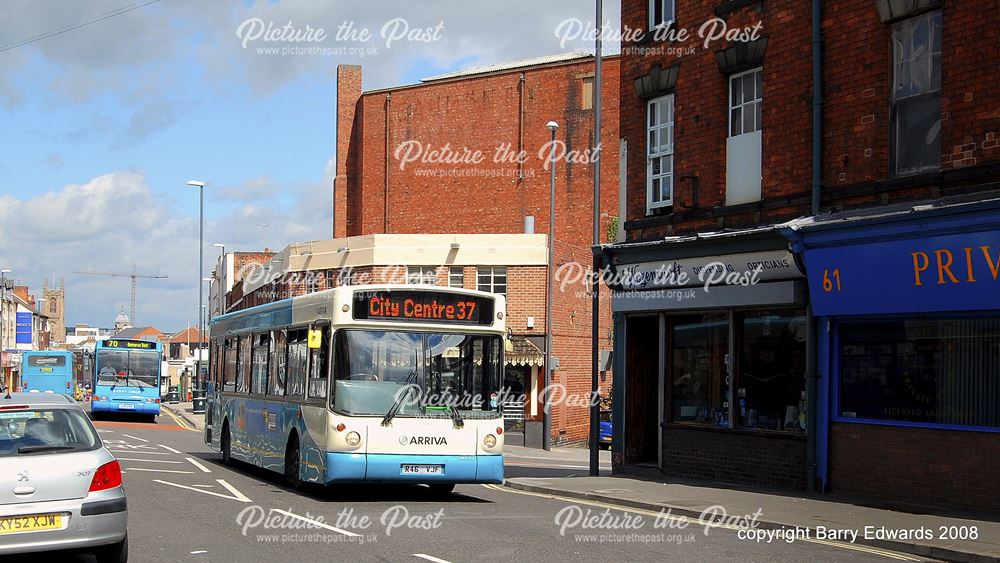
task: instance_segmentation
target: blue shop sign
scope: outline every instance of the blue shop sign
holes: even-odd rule
[[[814,314],[820,316],[897,313],[911,313],[1000,309],[1000,231],[988,231],[821,248],[804,250],[804,257],[810,289],[810,297]]]
[[[32,313],[20,313],[16,313],[16,327],[15,342],[18,344],[32,344],[33,326],[33,322]]]

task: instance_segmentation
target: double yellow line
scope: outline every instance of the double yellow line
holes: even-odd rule
[[[194,432],[198,432],[198,430],[193,427],[180,417],[179,417],[169,410],[165,408],[161,407],[161,414],[165,414],[172,418],[177,425],[186,430]]]
[[[486,484],[482,487],[497,491],[538,497],[615,510],[619,511],[656,517],[662,517],[662,513],[647,510],[569,497],[564,497],[552,494],[518,490],[499,485]],[[838,548],[871,554],[891,559],[916,562],[925,560],[911,555],[870,546],[809,538],[795,540],[825,545]],[[722,523],[708,523],[689,517],[678,515],[669,515],[669,519],[681,522],[714,528],[721,528],[737,532],[741,527],[734,525]]]

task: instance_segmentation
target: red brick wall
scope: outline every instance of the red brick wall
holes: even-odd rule
[[[535,233],[548,232],[550,177],[537,153],[552,137],[545,124],[552,119],[560,124],[556,138],[565,143],[566,149],[585,152],[593,146],[594,123],[593,110],[581,110],[582,80],[594,72],[594,59],[576,61],[361,94],[349,133],[338,126],[338,179],[343,161],[347,187],[347,235],[378,233],[522,233],[524,216],[535,216]],[[592,261],[593,189],[593,164],[560,160],[556,166],[556,198],[555,231],[557,265],[574,259],[589,267]],[[562,361],[553,381],[564,383],[572,393],[590,393],[590,300],[579,285],[560,292],[557,287],[553,305],[554,328],[553,353]],[[601,240],[607,243],[607,222],[618,213],[619,59],[606,58],[603,67],[601,192]],[[509,325],[516,334],[544,335],[545,268],[530,268],[510,273]],[[417,141],[438,150],[448,143],[455,150],[481,151],[486,160],[480,164],[439,164],[409,163],[402,171],[393,155],[400,142]],[[553,436],[557,443],[584,441],[588,434],[589,413],[585,407],[567,408],[554,408]],[[515,163],[494,163],[493,157],[499,144],[509,144],[512,152],[525,151],[529,159],[520,167]],[[602,349],[610,349],[610,302],[605,288],[601,316]],[[460,174],[473,170],[487,171],[491,175],[431,177],[420,175],[430,173]],[[345,77],[344,88],[353,89],[359,78],[352,69]],[[535,311],[535,328],[529,331],[524,325],[528,311]],[[339,123],[348,123],[342,109],[338,110]],[[350,100],[351,92],[343,92],[343,100]],[[610,388],[610,376],[601,377]]]
[[[684,43],[649,43],[645,47],[696,46],[696,52],[679,57],[622,50],[621,133],[629,144],[627,226],[631,240],[647,240],[670,234],[767,224],[810,214],[812,65],[810,3],[787,0],[768,0],[724,16],[730,28],[760,21],[768,43],[763,67],[764,105],[762,179],[762,202],[725,208],[725,191],[727,78],[719,72],[713,55],[728,44],[718,42],[706,51],[697,37]],[[890,175],[891,26],[880,22],[873,2],[823,3],[824,58],[823,210],[840,210],[924,199],[978,190],[999,179],[1000,92],[991,86],[998,75],[995,63],[1000,54],[1000,2],[974,3],[945,0],[943,9],[942,148],[942,173],[898,180]],[[632,83],[657,63],[664,67],[680,63],[676,89],[675,170],[675,207],[663,217],[647,218],[645,207],[645,101],[637,97]],[[693,32],[710,17],[720,0],[678,3],[677,24]],[[622,0],[622,23],[632,28],[646,29],[646,1]],[[692,206],[692,183],[681,176],[698,176],[700,191],[699,208]],[[949,173],[957,168],[968,168],[962,175]]]
[[[334,227],[333,238],[345,237],[347,233],[347,209],[348,193],[357,188],[347,183],[355,177],[348,175],[348,171],[354,169],[353,163],[349,164],[349,157],[359,152],[352,149],[352,144],[357,142],[357,138],[351,133],[357,129],[355,122],[355,111],[362,92],[361,85],[361,67],[357,65],[340,65],[337,69],[337,156],[334,201]]]
[[[1000,434],[990,433],[908,428],[848,423],[832,423],[831,429],[829,481],[831,492],[877,497],[897,501],[943,505],[958,505],[994,510],[1000,509]]]

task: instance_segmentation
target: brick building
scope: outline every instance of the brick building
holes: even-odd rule
[[[402,234],[481,233],[513,234],[525,232],[526,217],[532,218],[535,232],[547,233],[549,200],[551,132],[545,124],[557,121],[556,165],[555,268],[576,262],[588,268],[592,261],[594,110],[594,59],[589,55],[569,54],[465,70],[422,80],[419,84],[363,92],[361,66],[338,66],[337,172],[334,185],[334,237],[387,233]],[[568,284],[553,300],[553,354],[561,360],[552,382],[564,384],[572,395],[590,392],[591,304],[582,284]],[[603,62],[601,200],[603,241],[618,222],[618,57],[609,57]],[[552,443],[583,443],[588,436],[589,412],[585,407],[553,409]],[[610,306],[602,318],[602,334],[610,336]],[[600,345],[605,352],[611,345],[607,336]]]
[[[646,31],[640,40],[622,44],[620,133],[627,148],[625,242],[605,249],[617,294],[614,300],[616,364],[614,470],[645,471],[728,482],[870,495],[899,500],[996,508],[1000,490],[982,483],[1000,483],[997,465],[986,458],[1000,446],[999,358],[997,270],[1000,236],[995,222],[1000,174],[1000,94],[990,87],[997,77],[999,11],[982,5],[951,1],[795,2],[674,2],[624,0],[621,25]],[[722,21],[747,33],[707,42],[697,31]],[[811,29],[816,6],[821,7],[819,34]],[[962,448],[960,456],[941,451],[946,443]]]

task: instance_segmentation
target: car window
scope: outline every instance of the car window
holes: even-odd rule
[[[93,450],[100,446],[100,441],[83,412],[71,409],[26,409],[14,411],[0,412],[0,457],[8,457],[20,455],[33,455]]]

